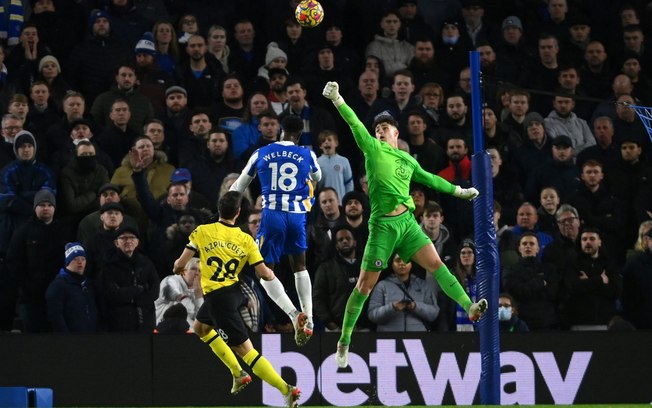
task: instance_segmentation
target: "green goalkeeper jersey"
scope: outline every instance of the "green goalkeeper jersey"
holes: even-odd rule
[[[412,213],[416,207],[410,195],[410,183],[413,181],[451,195],[455,190],[455,186],[442,178],[428,172],[421,168],[417,161],[407,153],[375,138],[369,132],[350,107],[344,103],[338,107],[338,111],[350,127],[357,144],[364,154],[365,160],[365,167],[367,175],[372,219],[382,216],[395,210],[400,204],[404,204]]]

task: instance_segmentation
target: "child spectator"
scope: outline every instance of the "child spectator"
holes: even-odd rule
[[[339,197],[342,197],[348,192],[352,191],[354,187],[351,167],[348,159],[336,153],[339,145],[338,135],[334,132],[330,130],[323,130],[318,137],[322,154],[318,159],[318,163],[322,170],[322,179],[319,186],[320,190],[325,187],[330,187],[336,190]]]

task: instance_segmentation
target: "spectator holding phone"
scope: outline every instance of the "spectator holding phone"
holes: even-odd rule
[[[418,331],[428,331],[428,325],[437,318],[439,311],[432,285],[427,284],[425,280],[411,274],[412,263],[403,261],[397,253],[392,258],[391,268],[394,273],[378,283],[370,295],[368,314],[370,321],[377,324],[377,331],[393,331],[397,332]]]

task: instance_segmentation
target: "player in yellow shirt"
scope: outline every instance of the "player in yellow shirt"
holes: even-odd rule
[[[174,273],[178,274],[182,273],[187,262],[193,257],[198,256],[200,260],[201,282],[205,300],[198,312],[194,324],[194,331],[212,350],[230,370],[234,378],[231,393],[236,394],[252,381],[247,372],[242,369],[235,355],[240,356],[251,368],[257,376],[279,390],[283,394],[288,407],[296,407],[301,392],[298,388],[285,382],[272,366],[270,362],[254,348],[248,336],[247,329],[238,311],[238,307],[243,303],[243,296],[239,286],[239,274],[246,264],[252,265],[265,288],[272,286],[275,290],[284,292],[282,285],[271,270],[264,264],[263,259],[252,237],[239,229],[234,222],[239,215],[242,196],[240,192],[230,191],[223,195],[218,202],[219,222],[199,226],[190,234],[189,242],[181,255],[174,263]],[[286,294],[284,301],[292,303]],[[219,333],[214,328],[219,328]]]

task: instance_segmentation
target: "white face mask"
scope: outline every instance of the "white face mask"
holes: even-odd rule
[[[449,45],[456,45],[460,37],[458,36],[450,36],[452,37],[443,36],[442,39],[444,44]]]
[[[504,307],[500,306],[498,312],[499,320],[502,321],[508,321],[511,319],[512,315],[512,307]]]

